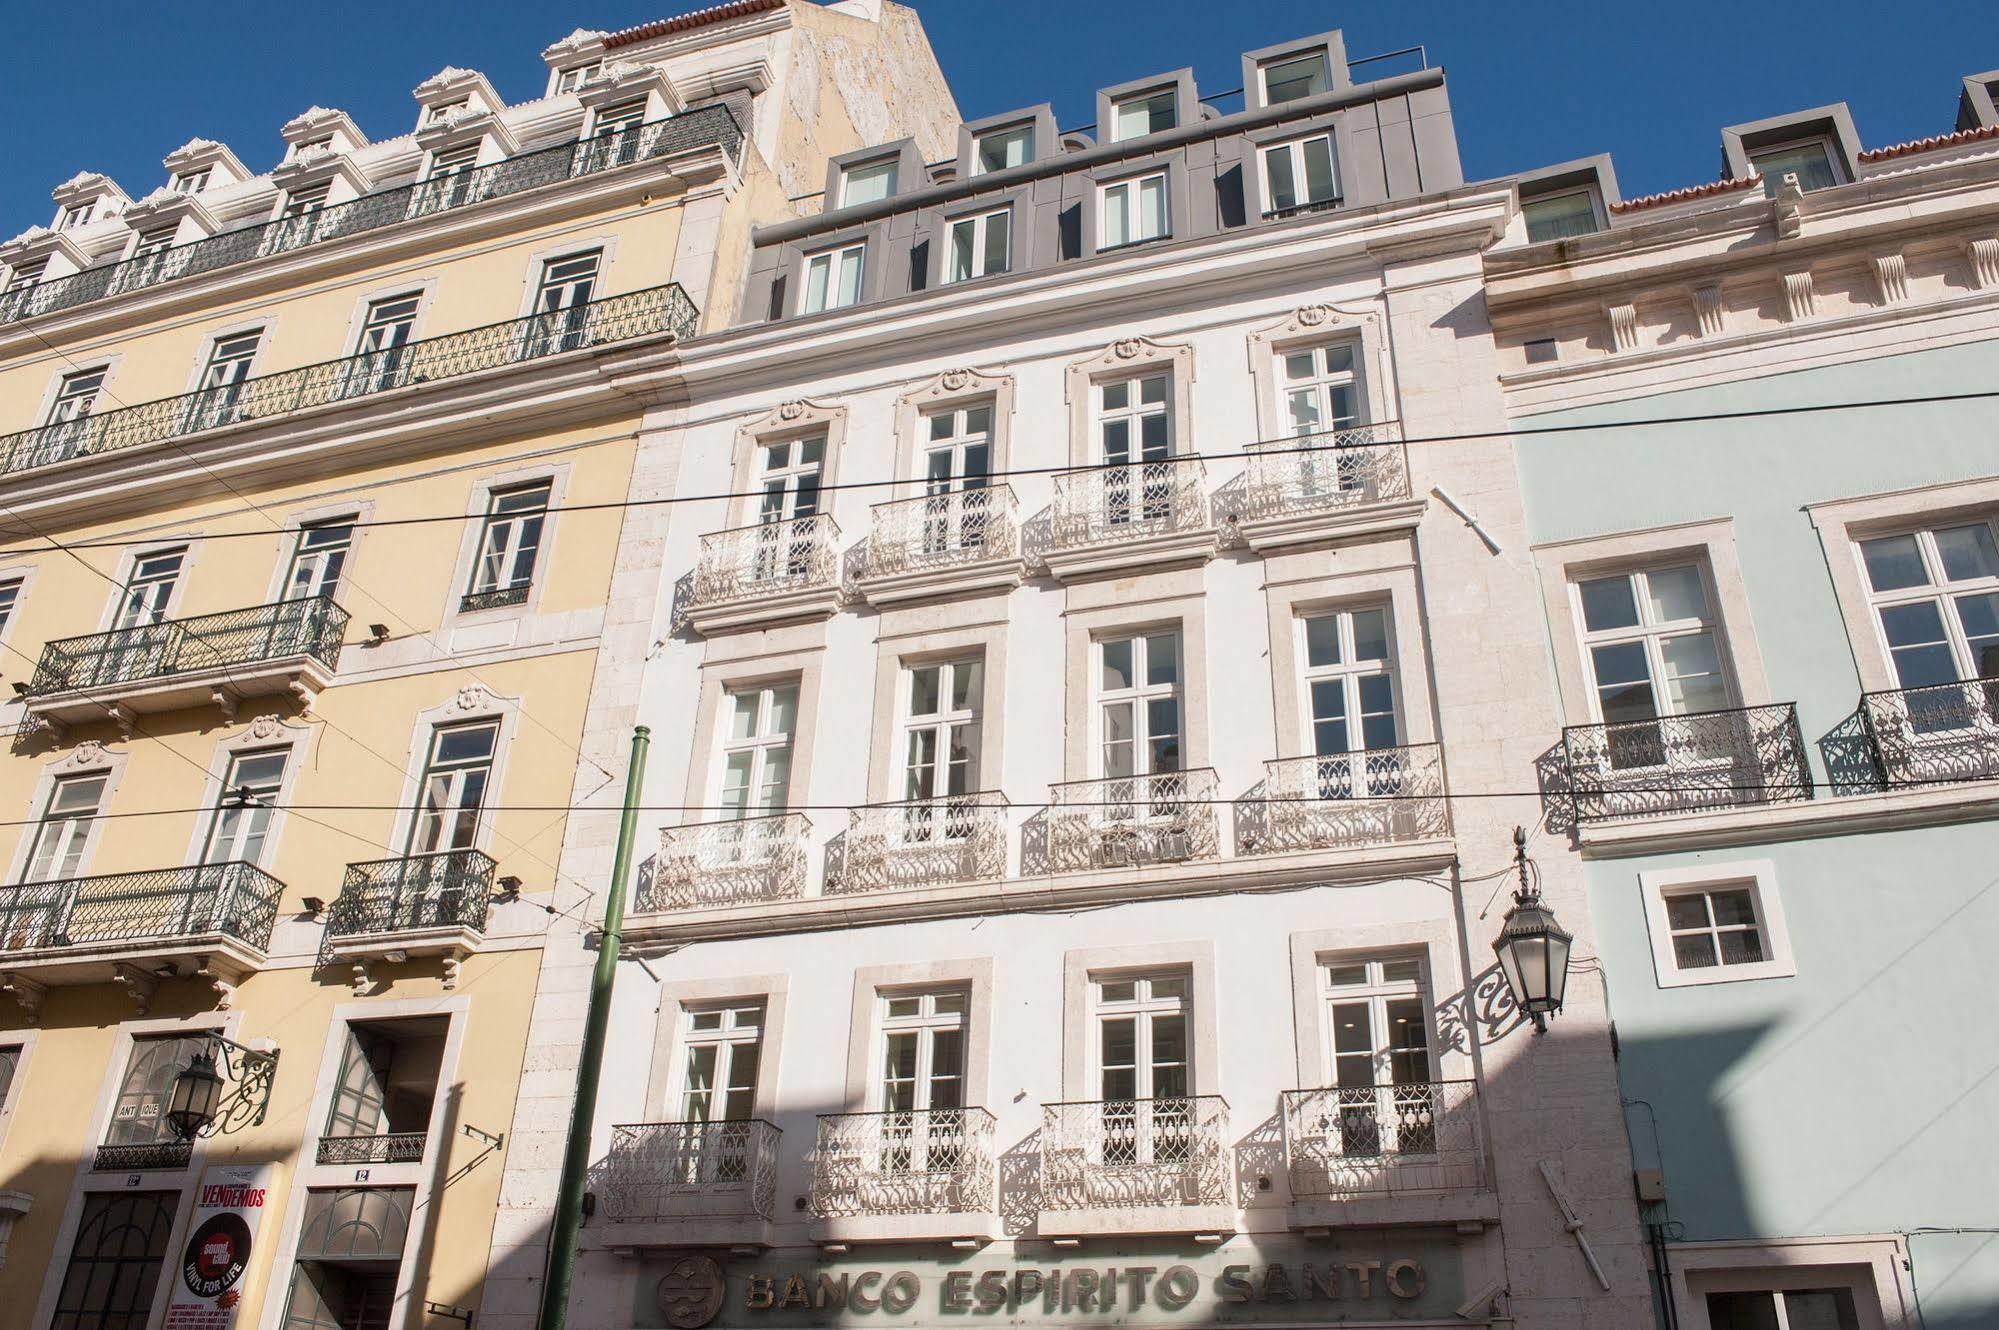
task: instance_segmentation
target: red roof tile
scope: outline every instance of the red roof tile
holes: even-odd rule
[[[1990,138],[1999,138],[1999,124],[1972,128],[1880,148],[1865,150],[1858,154],[1859,160],[1865,162],[1883,161]]]
[[[603,42],[605,49],[614,49],[728,19],[747,16],[783,7],[787,0],[734,0],[730,3],[720,4],[675,17],[657,20],[609,34]]]
[[[1655,206],[1704,198],[1761,185],[1761,176],[1750,176],[1741,178],[1720,180],[1623,201],[1610,205],[1610,212],[1621,214]]]

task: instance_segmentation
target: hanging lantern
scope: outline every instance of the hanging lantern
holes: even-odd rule
[[[1524,828],[1516,828],[1515,839],[1519,886],[1493,946],[1505,980],[1517,1006],[1533,1020],[1538,1032],[1546,1030],[1546,1017],[1560,1011],[1564,1000],[1572,936],[1560,926],[1530,881]]]

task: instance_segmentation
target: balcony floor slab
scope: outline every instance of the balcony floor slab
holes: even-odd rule
[[[933,1213],[827,1217],[816,1220],[811,1229],[811,1241],[821,1244],[872,1244],[898,1242],[946,1243],[969,1240],[983,1244],[993,1241],[1000,1233],[998,1218],[993,1212]]]
[[[1025,561],[1016,557],[863,577],[857,581],[857,592],[873,606],[882,607],[967,595],[1010,590],[1024,579]]]
[[[1452,1224],[1491,1224],[1499,1221],[1498,1196],[1490,1190],[1466,1188],[1442,1191],[1353,1196],[1341,1198],[1311,1196],[1294,1198],[1289,1226],[1293,1229],[1379,1228]]]
[[[333,671],[313,656],[289,655],[262,661],[213,667],[52,693],[25,699],[24,706],[29,715],[64,726],[118,718],[115,708],[130,714],[156,714],[203,706],[224,698],[232,711],[238,698],[291,695],[307,700],[332,683]]]
[[[842,589],[835,584],[798,590],[780,591],[707,605],[690,606],[686,611],[687,624],[706,637],[722,632],[765,627],[780,623],[827,619],[839,612],[844,600]]]
[[[1427,499],[1415,499],[1348,507],[1330,507],[1320,510],[1241,519],[1235,526],[1236,533],[1251,548],[1261,554],[1415,529],[1428,509]]]
[[[206,933],[170,938],[148,938],[73,943],[69,945],[0,950],[0,989],[9,990],[31,1014],[40,1003],[33,995],[41,988],[117,983],[131,988],[135,997],[149,1000],[151,987],[169,978],[203,978],[215,985],[225,1000],[244,977],[262,968],[268,959],[265,951],[227,934]]]
[[[663,1249],[701,1248],[716,1249],[752,1248],[762,1250],[776,1245],[770,1221],[754,1216],[686,1216],[639,1221],[625,1220],[606,1222],[601,1218],[586,1226],[580,1240],[582,1247],[626,1253]]]
[[[1217,549],[1217,533],[1210,527],[1125,538],[1111,537],[1096,543],[1046,551],[1041,560],[1051,575],[1064,583],[1113,576],[1132,571],[1203,562],[1213,557]]]
[[[1120,1238],[1136,1235],[1232,1235],[1237,1227],[1237,1214],[1233,1207],[1206,1205],[1087,1208],[1040,1211],[1037,1232],[1044,1239]]]

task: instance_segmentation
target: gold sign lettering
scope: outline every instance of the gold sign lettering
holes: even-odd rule
[[[1405,1258],[1389,1263],[1386,1274],[1386,1286],[1391,1296],[1407,1299],[1419,1298],[1426,1290],[1427,1281],[1421,1266],[1417,1262]]]

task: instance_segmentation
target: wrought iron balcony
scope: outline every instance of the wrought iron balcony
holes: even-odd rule
[[[819,1115],[811,1194],[811,1212],[820,1218],[984,1214],[994,1210],[996,1181],[995,1119],[985,1109],[976,1107]]]
[[[1195,1097],[1074,1102],[1045,1105],[1041,1138],[1041,1208],[1043,1212],[1232,1206],[1233,1202],[1226,1102],[1216,1095]]]
[[[357,1136],[319,1138],[315,1161],[321,1165],[350,1165],[420,1163],[424,1156],[427,1137],[425,1131]]]
[[[1564,728],[1563,745],[1577,821],[1641,817],[1808,799],[1813,796],[1812,776],[1794,704],[1787,703]]]
[[[237,689],[255,688],[260,666],[277,666],[284,675],[300,661],[314,661],[329,678],[338,665],[349,614],[329,597],[307,597],[209,615],[170,620],[48,642],[25,694],[31,711],[46,710],[36,702],[82,691],[99,695],[99,700],[117,699],[126,686],[221,671]]]
[[[863,578],[874,579],[937,571],[963,565],[1017,557],[1020,553],[1016,499],[1009,485],[955,490],[877,504],[871,509],[872,527],[867,546]]]
[[[806,877],[806,843],[811,823],[800,813],[698,823],[664,828],[653,874],[637,894],[636,909],[641,912],[712,907],[797,898],[803,894]]]
[[[1241,516],[1247,520],[1289,517],[1369,506],[1411,498],[1411,485],[1405,444],[1401,440],[1399,422],[1384,422],[1257,443],[1246,448],[1246,480]]]
[[[1450,825],[1440,747],[1427,743],[1324,756],[1311,756],[1267,761],[1263,798],[1237,806],[1237,839],[1241,853],[1350,848],[1424,840],[1449,835]]]
[[[1087,468],[1056,475],[1048,550],[1053,553],[1144,541],[1158,537],[1202,532],[1212,526],[1201,461],[1189,459]]]
[[[596,1169],[592,1187],[606,1220],[639,1223],[685,1218],[771,1218],[774,1204],[780,1130],[766,1121],[753,1119],[703,1122],[688,1121],[614,1126],[609,1154]]]
[[[1888,787],[1981,780],[1999,777],[1999,675],[1944,684],[1869,693],[1862,698],[1862,714],[1880,781]]]
[[[348,864],[340,894],[327,911],[327,938],[341,939],[444,929],[483,932],[490,904],[497,863],[475,848]]]
[[[1050,872],[1108,869],[1215,858],[1219,852],[1215,806],[1217,779],[1212,768],[1052,784],[1047,815]]]
[[[247,862],[231,862],[33,883],[0,888],[0,954],[59,948],[80,951],[98,947],[199,938],[230,938],[261,951],[270,941],[284,884]]]
[[[1290,1188],[1294,1198],[1344,1198],[1413,1192],[1479,1188],[1486,1180],[1474,1081],[1456,1081],[1287,1091],[1280,1098]]]
[[[829,894],[919,888],[952,883],[998,880],[1006,871],[1008,805],[1003,793],[987,792],[944,797],[933,800],[866,806],[852,810],[845,846],[844,869],[837,882],[828,882]]]
[[[0,472],[15,473],[75,459],[168,441],[248,421],[267,419],[573,351],[666,334],[685,339],[696,331],[699,313],[678,284],[668,284],[554,311],[242,381],[0,436]]]
[[[841,579],[840,530],[829,515],[821,513],[759,523],[702,536],[689,611],[817,592],[837,594]]]
[[[512,195],[645,160],[654,160],[715,146],[733,160],[739,155],[743,135],[731,112],[719,102],[605,136],[567,142],[452,175],[409,183],[301,215],[280,218],[44,281],[0,296],[0,325],[69,309],[114,295],[145,288]]]
[[[167,1171],[188,1168],[192,1155],[192,1142],[169,1139],[151,1142],[107,1144],[98,1145],[94,1153],[91,1170],[104,1173]]]

